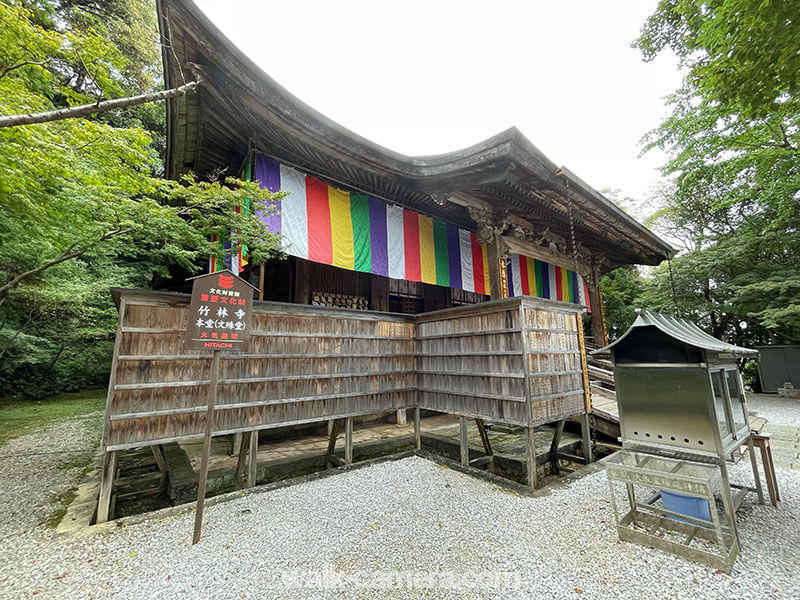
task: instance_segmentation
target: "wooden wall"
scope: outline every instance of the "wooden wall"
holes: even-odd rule
[[[493,420],[533,425],[584,413],[584,392],[574,307],[563,303],[527,298],[515,298],[415,315],[407,315],[267,302],[255,302],[249,352],[222,355],[215,435],[388,411],[416,406]],[[108,396],[104,445],[106,451],[202,436],[209,385],[211,353],[183,350],[189,295],[115,289],[120,315]]]
[[[416,406],[413,323],[407,316],[257,301],[254,306],[250,353],[222,354],[219,391],[214,433],[218,434],[394,410]],[[202,436],[209,387],[210,353],[183,349],[189,295],[125,291],[120,294],[120,323],[108,399],[104,441],[108,450]]]
[[[585,397],[580,346],[577,329],[576,308],[564,303],[525,297],[503,300],[417,315],[417,379],[420,392],[420,405],[430,409],[529,426],[555,421],[583,413]]]

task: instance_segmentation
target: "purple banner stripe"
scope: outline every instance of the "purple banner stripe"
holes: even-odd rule
[[[516,296],[513,284],[513,276],[512,263],[509,259],[506,263],[507,276],[508,290],[508,297],[514,297]],[[515,259],[518,260],[518,258]]]
[[[369,209],[371,240],[371,272],[378,275],[388,276],[387,223],[386,204],[377,198],[369,197]]]
[[[460,251],[459,230],[455,225],[447,224],[447,240],[449,271],[449,286],[452,288],[462,289],[462,276]]]
[[[272,192],[280,191],[280,166],[278,162],[262,154],[258,154],[256,157],[254,173],[254,180],[258,181],[261,188],[265,188]],[[274,233],[281,233],[281,219],[280,214],[281,204],[278,200],[275,204],[276,214],[265,217],[261,215],[262,210],[256,212],[265,224],[268,230]]]

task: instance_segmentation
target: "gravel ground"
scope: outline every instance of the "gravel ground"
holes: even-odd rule
[[[524,497],[418,457],[384,463],[285,488],[247,496],[206,508],[203,542],[191,546],[194,513],[157,519],[73,540],[53,539],[45,528],[30,529],[45,510],[31,510],[32,503],[12,512],[6,507],[13,498],[34,498],[32,489],[43,491],[71,486],[70,478],[52,469],[58,459],[0,464],[0,528],[0,598],[203,598],[498,598],[720,599],[759,598],[800,598],[800,471],[778,470],[783,502],[779,509],[754,504],[752,496],[738,512],[742,552],[730,576],[659,551],[617,541],[605,473],[594,473],[540,498]],[[49,446],[57,435],[65,448],[82,438],[80,422],[44,430]],[[758,413],[784,423],[793,416],[780,407],[758,406]],[[10,472],[19,477],[20,468],[32,474],[15,484]],[[733,479],[747,475],[747,464],[740,464]],[[16,443],[33,450],[39,445],[23,438]],[[11,443],[1,450],[10,454]]]
[[[207,508],[203,542],[191,546],[193,514],[146,522],[77,541],[45,540],[36,536],[20,536],[0,560],[0,589],[7,598],[49,597],[62,598],[338,598],[342,596],[372,598],[800,598],[800,471],[780,472],[784,502],[779,510],[749,503],[739,512],[743,552],[731,576],[634,544],[617,542],[604,472],[599,472],[540,498],[521,497],[490,484],[414,456],[290,487],[240,498]]]
[[[748,410],[768,419],[770,423],[795,427],[800,428],[800,401],[780,398],[776,395],[768,394],[747,394],[747,400]]]
[[[60,495],[77,486],[84,474],[82,463],[89,459],[87,454],[94,454],[99,444],[103,415],[102,411],[75,419],[63,421],[9,441],[0,448],[0,565],[3,553],[2,545],[7,543],[7,538],[27,533],[37,528],[61,506],[59,499]]]

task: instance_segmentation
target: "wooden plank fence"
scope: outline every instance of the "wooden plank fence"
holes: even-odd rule
[[[586,387],[579,307],[568,303],[521,297],[413,315],[268,302],[254,303],[250,352],[222,355],[214,436],[419,407],[480,419],[519,424],[528,428],[529,454],[534,457],[532,427],[587,413],[590,409]],[[205,428],[211,353],[183,349],[190,299],[186,294],[112,289],[120,314],[109,386],[103,443],[107,470],[112,472],[117,450],[202,437]],[[100,497],[108,496],[111,483],[104,478]],[[530,484],[535,485],[535,466],[529,469]],[[98,522],[105,516],[98,508]]]

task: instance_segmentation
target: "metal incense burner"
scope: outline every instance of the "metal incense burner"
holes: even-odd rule
[[[710,336],[688,321],[642,310],[632,327],[618,340],[594,353],[612,353],[623,449],[607,461],[607,473],[620,539],[657,547],[729,572],[739,552],[735,513],[747,492],[754,491],[763,505],[763,495],[752,441],[745,398],[736,358],[758,356],[757,351],[731,345]],[[755,485],[751,487],[729,482],[728,462],[742,458],[745,452],[749,454]],[[627,511],[618,506],[619,485],[624,485],[625,491],[619,497],[627,499]]]

